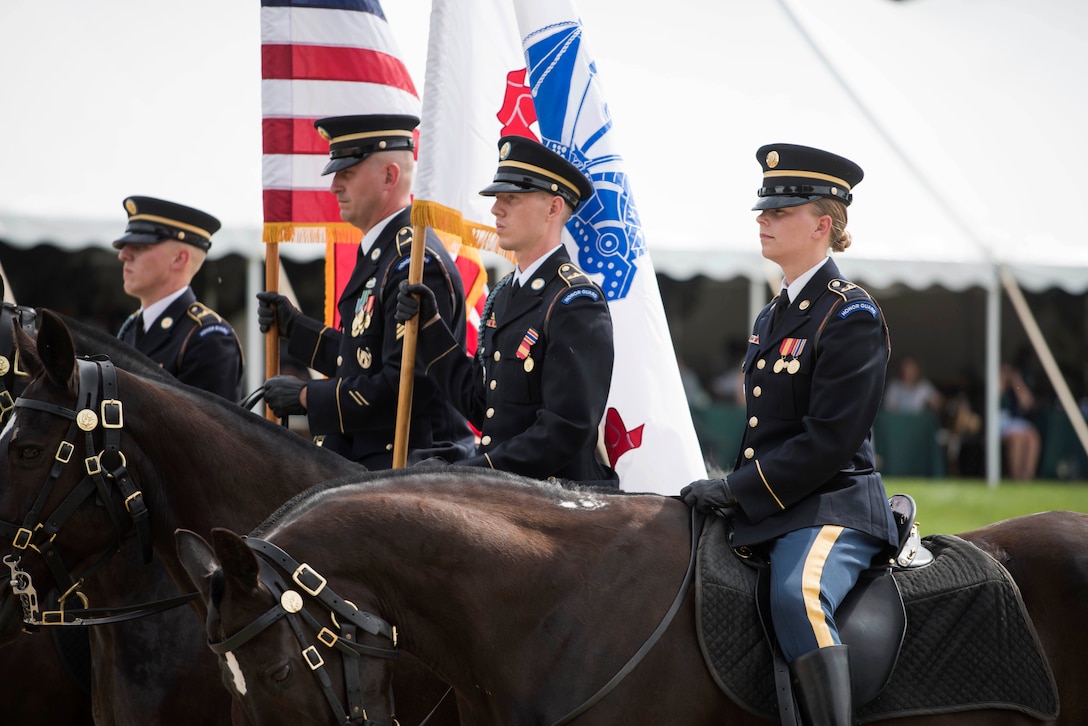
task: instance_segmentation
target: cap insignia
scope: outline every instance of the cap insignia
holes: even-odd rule
[[[778,152],[773,150],[768,153],[766,160],[767,166],[770,168],[774,168],[778,166],[780,159]]]
[[[318,130],[319,134],[324,140],[329,141],[331,137],[328,131],[324,127],[319,127]]]
[[[511,145],[509,141],[503,144],[500,150],[500,154],[499,157],[501,161],[507,159],[511,151]]]

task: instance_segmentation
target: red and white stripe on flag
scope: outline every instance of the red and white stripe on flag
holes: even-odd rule
[[[313,127],[313,120],[329,116],[380,113],[420,114],[419,98],[378,0],[261,0],[263,166],[264,242],[313,242],[326,244],[326,323],[335,324],[335,303],[354,265],[361,231],[341,221],[335,197],[327,191],[329,179],[320,175],[328,156],[328,144]]]

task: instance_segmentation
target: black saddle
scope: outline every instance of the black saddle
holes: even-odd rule
[[[899,587],[892,575],[892,568],[922,567],[933,561],[932,554],[921,544],[916,523],[916,506],[913,498],[905,494],[896,494],[888,499],[898,533],[898,546],[893,557],[886,563],[871,568],[865,572],[837,609],[835,619],[842,642],[849,650],[855,709],[875,700],[890,680],[906,633],[906,612]],[[769,592],[770,586],[769,570],[764,567],[758,572],[756,588],[757,608],[765,635],[772,647],[780,716],[783,724],[798,724],[793,705],[792,686],[788,667],[778,647],[771,621]]]

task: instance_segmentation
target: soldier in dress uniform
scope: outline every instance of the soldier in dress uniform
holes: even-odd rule
[[[182,382],[217,394],[234,402],[242,398],[243,356],[240,342],[230,323],[197,299],[190,285],[211,247],[211,237],[221,226],[218,219],[202,211],[169,201],[134,195],[123,201],[129,219],[124,235],[113,242],[123,266],[124,290],[140,301],[142,307],[123,322],[118,337],[155,361]]]
[[[890,346],[888,332],[880,307],[863,289],[843,278],[827,250],[841,252],[850,244],[846,210],[864,173],[857,164],[819,149],[788,144],[769,144],[756,152],[765,174],[755,207],[763,255],[783,268],[783,289],[755,320],[743,366],[747,424],[735,468],[726,478],[695,481],[681,492],[685,502],[700,509],[732,511],[735,547],[760,548],[770,562],[772,615],[775,634],[790,670],[804,724],[853,725],[849,654],[836,629],[835,610],[863,571],[894,548],[898,537],[882,480],[875,467],[870,431],[881,401]]]
[[[275,320],[280,336],[287,339],[289,353],[329,378],[305,382],[293,376],[279,375],[265,382],[265,400],[278,416],[306,414],[309,427],[324,446],[373,470],[392,467],[404,327],[394,320],[398,284],[408,277],[413,234],[410,192],[414,170],[413,131],[420,119],[409,115],[356,115],[318,119],[314,125],[330,145],[330,159],[322,174],[334,174],[330,189],[338,201],[342,219],[364,232],[353,271],[339,299],[340,330],[301,314],[286,297],[273,291],[258,293],[260,331],[267,332]],[[411,457],[441,456],[452,461],[472,453],[475,440],[464,418],[418,367],[415,371],[409,439]],[[463,286],[457,267],[436,235],[428,229],[422,279],[438,292],[438,308],[458,344],[464,348],[466,319]]]
[[[434,295],[427,285],[402,285],[398,321],[421,315],[417,362],[482,433],[476,455],[458,463],[504,470],[539,479],[552,478],[602,486],[618,486],[618,476],[598,455],[598,425],[604,415],[614,359],[612,322],[606,298],[600,288],[572,263],[562,242],[562,230],[578,206],[593,195],[593,186],[577,167],[536,141],[516,135],[500,138],[499,164],[493,183],[479,193],[496,198],[493,207],[500,247],[515,254],[517,268],[497,283],[484,306],[476,360],[467,359],[448,329],[435,314]]]

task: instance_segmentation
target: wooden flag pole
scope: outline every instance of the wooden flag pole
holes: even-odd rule
[[[279,374],[279,333],[277,325],[274,321],[266,335],[265,343],[266,367],[266,380]],[[265,275],[265,289],[269,291],[278,291],[279,271],[278,242],[268,242],[266,246]],[[275,422],[278,418],[266,404],[265,408],[266,418]]]
[[[405,322],[400,381],[393,454],[393,468],[404,468],[407,462],[415,364],[419,318],[418,315]],[[408,280],[409,284],[416,284],[422,282],[422,270],[425,250],[426,226],[414,226],[411,250]]]

